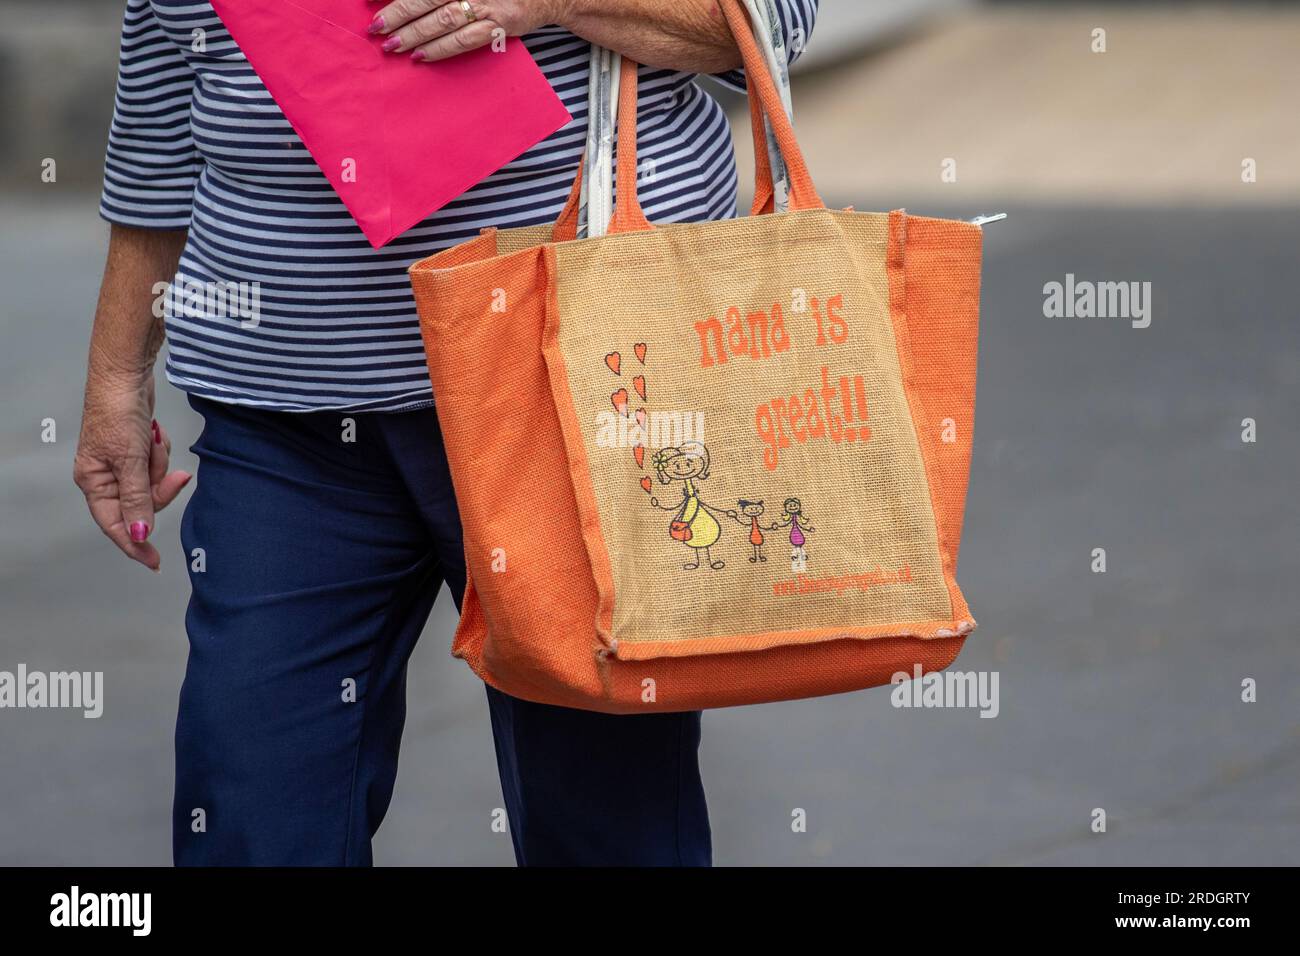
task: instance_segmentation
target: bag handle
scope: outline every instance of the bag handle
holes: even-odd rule
[[[608,232],[611,234],[654,229],[642,210],[637,194],[638,148],[637,137],[638,63],[623,56],[618,103],[618,129],[616,143],[616,184],[615,207]]]
[[[765,120],[762,120],[763,146],[759,144],[759,124],[762,116],[755,115],[752,87],[749,87],[751,120],[755,135],[755,188],[751,216],[788,210],[789,184],[788,175],[775,138]],[[786,114],[792,118],[793,111],[788,72],[788,56],[774,0],[743,0],[771,75],[774,79]]]
[[[577,174],[565,205],[556,221],[552,227],[552,242],[564,242],[576,239],[583,180],[583,163],[580,162]]]
[[[588,100],[588,118],[585,148],[573,187],[564,207],[552,230],[552,241],[558,242],[604,234],[612,217],[613,193],[613,153],[617,106],[616,97],[621,75],[621,55],[609,49],[592,44],[589,60]]]
[[[771,129],[789,176],[790,209],[795,210],[827,208],[816,190],[801,149],[798,144],[790,116],[756,41],[740,0],[719,0],[742,55],[751,105],[751,115],[756,152],[760,158],[756,164],[759,169],[766,167],[766,190],[771,191],[771,163],[765,158],[766,147],[758,148],[760,143],[766,143],[767,131],[761,121],[764,117]],[[760,108],[752,106],[756,98]]]
[[[753,86],[747,75],[746,84],[753,136],[755,171],[755,190],[750,212],[751,217],[775,212],[776,194],[772,165],[773,156],[770,150],[766,124],[761,107],[754,93]]]
[[[786,110],[753,33],[753,28],[740,0],[719,0],[734,38],[742,55],[750,98],[758,183],[755,202],[763,195],[765,208],[772,201],[766,197],[773,193],[771,164],[766,157],[766,132],[762,119],[767,118],[787,168],[790,185],[789,208],[795,210],[826,208],[815,188]],[[636,194],[636,68],[625,59],[620,94],[617,152],[617,202],[609,233],[637,231],[653,228],[645,217]]]
[[[637,160],[636,114],[638,90],[638,63],[622,56],[616,110],[618,118],[616,169],[617,197],[608,232],[644,231],[654,228],[645,217],[637,198],[635,185]],[[577,237],[583,194],[584,170],[588,164],[584,156],[565,206],[552,229],[552,241],[557,242],[572,240]],[[622,185],[626,180],[633,184],[630,188]]]
[[[740,0],[719,0],[745,67],[755,153],[756,186],[752,216],[772,211],[775,193],[767,142],[769,125],[789,175],[789,208],[793,210],[826,208],[814,186],[788,114],[753,34],[753,29]],[[636,105],[637,95],[637,65],[624,56],[619,86],[617,161],[616,169],[617,199],[609,233],[640,231],[653,228],[646,218],[636,195],[637,163]],[[581,163],[569,197],[552,230],[552,241],[566,241],[576,238],[582,188]]]

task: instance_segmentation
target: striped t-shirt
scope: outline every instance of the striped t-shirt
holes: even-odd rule
[[[177,275],[166,298],[167,377],[181,389],[215,400],[286,411],[333,409],[391,411],[419,407],[432,401],[422,342],[406,270],[414,261],[475,236],[485,226],[505,228],[551,222],[565,203],[585,142],[590,43],[554,26],[522,39],[573,117],[570,123],[380,250],[373,250],[206,0],[127,0],[116,101],[107,151],[101,215],[110,222],[137,227],[190,230]],[[698,221],[735,215],[736,176],[730,132],[723,110],[684,72],[641,68],[637,146],[657,171],[653,183],[641,186],[640,199],[652,222]],[[810,35],[818,0],[776,0],[787,41]],[[733,72],[722,79],[735,86],[741,77]]]

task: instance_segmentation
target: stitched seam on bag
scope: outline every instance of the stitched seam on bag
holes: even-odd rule
[[[890,238],[887,276],[891,284],[889,295],[891,322],[895,335],[895,344],[917,453],[922,465],[942,576],[949,601],[948,619],[957,627],[956,615],[958,605],[955,580],[955,567],[951,564],[952,552],[941,522],[934,487],[935,476],[921,439],[917,414],[919,397],[915,393],[915,377],[912,359],[906,272],[907,214],[903,209],[890,213]],[[896,298],[893,283],[894,276],[898,276],[898,294]],[[901,325],[904,334],[898,334]],[[896,301],[898,313],[895,317]]]
[[[964,636],[974,627],[969,627],[954,635],[956,622],[950,614],[947,618],[934,618],[921,621],[893,622],[867,627],[839,625],[816,629],[800,628],[756,634],[629,641],[621,643],[617,660],[624,662],[690,658],[774,650],[805,648],[839,640],[878,643],[899,639],[939,640],[954,636]]]
[[[575,404],[569,385],[567,370],[558,340],[560,319],[558,296],[558,272],[553,245],[544,249],[549,276],[553,277],[548,292],[542,346],[552,397],[560,423],[566,461],[579,513],[582,538],[596,584],[597,604],[593,625],[599,642],[603,647],[613,650],[612,629],[614,594],[612,567],[600,525],[600,516]]]

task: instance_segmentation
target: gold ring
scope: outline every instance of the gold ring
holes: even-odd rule
[[[466,18],[467,23],[475,22],[478,19],[472,8],[469,0],[460,0],[460,6]]]

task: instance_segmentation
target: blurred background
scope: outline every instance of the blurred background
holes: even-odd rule
[[[708,713],[703,755],[719,864],[1267,865],[1300,863],[1300,655],[1289,601],[1300,577],[1296,494],[1300,449],[1300,6],[1278,3],[987,3],[915,0],[824,0],[817,27],[794,81],[796,126],[821,193],[832,204],[957,217],[1007,211],[1009,219],[986,227],[978,424],[961,562],[962,586],[981,625],[954,667],[1000,673],[1000,712],[896,710],[886,687],[841,697]],[[87,721],[77,711],[0,709],[0,864],[169,864],[172,725],[186,651],[183,617],[188,588],[176,543],[180,506],[159,517],[164,571],[156,577],[122,559],[93,526],[70,479],[88,334],[108,234],[95,209],[115,71],[122,0],[0,0],[0,623],[0,669],[104,671],[105,716]],[[511,864],[510,838],[489,828],[501,800],[482,685],[447,653],[456,612],[444,592],[410,668],[410,710],[396,798],[375,846],[380,864]],[[1042,287],[1069,274],[1085,280],[1151,282],[1153,322],[1141,330],[1122,320],[1045,318]],[[191,470],[198,421],[177,392],[160,383],[158,416],[175,438],[177,466]],[[41,181],[44,158],[58,158],[57,183]],[[1092,809],[1106,809],[1108,832],[1091,832]],[[1106,548],[1107,573],[1092,573],[1093,548]],[[791,832],[793,809],[807,811],[807,833]],[[56,421],[57,441],[41,442],[42,420]],[[1242,702],[1245,679],[1257,681],[1258,701]],[[1246,418],[1256,422],[1257,441],[1241,441]]]

